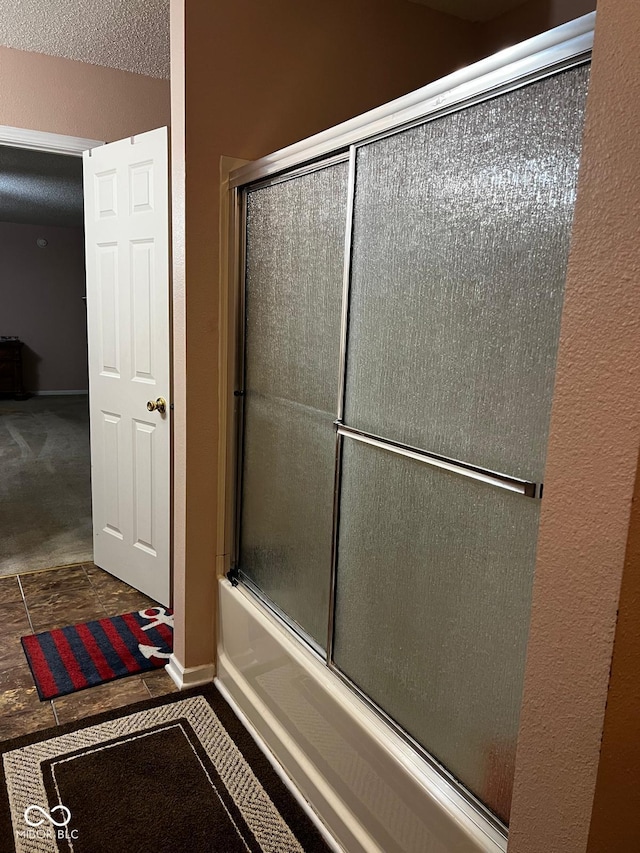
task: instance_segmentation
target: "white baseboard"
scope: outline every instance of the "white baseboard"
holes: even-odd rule
[[[183,667],[179,660],[172,654],[165,668],[167,672],[177,686],[179,690],[183,690],[213,682],[215,674],[215,669],[213,664],[206,664],[195,667],[187,668]]]
[[[29,392],[34,396],[56,396],[79,395],[88,395],[88,389],[84,389],[82,390],[52,390]]]

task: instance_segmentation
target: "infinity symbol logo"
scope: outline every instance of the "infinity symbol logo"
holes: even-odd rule
[[[71,812],[66,806],[62,805],[54,806],[49,814],[45,809],[37,805],[30,805],[25,810],[24,817],[25,822],[30,826],[35,827],[40,827],[46,819],[53,825],[57,827],[64,827],[71,821]],[[64,817],[62,821],[58,821],[52,816],[55,811],[61,811]],[[29,815],[33,812],[40,813],[43,817],[38,820],[32,820]]]

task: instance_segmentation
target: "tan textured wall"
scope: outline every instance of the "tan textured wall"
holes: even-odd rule
[[[611,677],[588,847],[588,853],[626,853],[640,849],[640,634],[638,626],[640,610],[640,470],[639,466],[633,504],[614,647]]]
[[[482,43],[485,56],[520,42],[596,10],[596,0],[526,0],[528,1],[493,20],[481,25],[478,31],[478,36]]]
[[[85,308],[84,235],[81,227],[60,227],[0,222],[0,335],[18,336],[26,344],[23,348],[23,378],[26,391],[86,390],[88,386],[87,363],[86,312]],[[42,250],[35,244],[38,237],[47,238],[48,246]]]
[[[174,556],[175,598],[178,608],[175,655],[187,667],[212,660],[215,562],[218,549],[215,533],[217,429],[215,415],[218,332],[218,169],[221,155],[247,159],[257,158],[403,94],[468,63],[473,53],[472,26],[416,4],[387,0],[327,0],[322,5],[286,0],[223,0],[215,4],[199,0],[172,0],[172,62],[175,69],[186,54],[186,231],[179,221],[174,221],[174,238],[178,244],[174,267],[174,347],[176,370],[176,401],[187,408],[175,413],[176,530]],[[174,143],[180,137],[179,120],[181,94],[174,85],[173,100]],[[181,8],[186,9],[184,38],[181,33]],[[185,540],[180,527],[182,518],[186,527]]]
[[[79,62],[0,46],[0,124],[15,127],[94,139],[108,142],[170,124],[170,92],[169,81]]]
[[[635,0],[600,0],[582,159],[561,333],[533,598],[533,608],[517,759],[509,853],[585,853],[598,765],[622,572],[632,572],[627,546],[640,440],[640,274],[640,137],[637,105],[640,101],[640,4]],[[616,739],[633,713],[638,719],[637,686],[626,693],[623,650],[613,706],[609,707],[604,760],[615,761]],[[591,846],[591,853],[640,849],[637,836],[634,846]],[[611,841],[625,831],[617,820],[610,821]],[[622,651],[629,626],[627,613],[619,634]],[[638,813],[626,815],[637,827]],[[610,763],[601,772],[616,775]],[[636,797],[640,779],[632,777]],[[633,607],[633,594],[622,603]],[[638,657],[632,658],[636,681]],[[633,576],[624,589],[633,591]],[[611,714],[619,714],[619,730]]]
[[[185,204],[185,74],[184,51],[184,1],[171,0],[170,10],[171,44],[171,98],[172,120],[170,132],[171,160],[172,250],[172,402],[174,406],[172,421],[172,603],[175,612],[174,651],[179,661],[185,662],[186,628],[213,635],[213,615],[206,615],[203,627],[186,622],[186,592],[192,576],[186,572],[186,476],[187,454],[186,391]],[[211,591],[207,597],[211,604]]]

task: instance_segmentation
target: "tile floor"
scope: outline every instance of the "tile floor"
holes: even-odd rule
[[[135,702],[176,691],[175,685],[163,669],[114,681],[50,701],[40,702],[20,641],[21,636],[107,616],[114,616],[153,605],[150,599],[92,564],[83,564],[0,578],[0,601],[3,609],[0,618],[0,741],[44,728],[64,723]]]

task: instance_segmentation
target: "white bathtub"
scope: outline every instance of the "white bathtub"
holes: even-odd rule
[[[383,853],[495,853],[506,850],[506,840],[398,736],[246,591],[221,579],[217,681],[248,722],[338,844],[349,853],[376,851]]]

